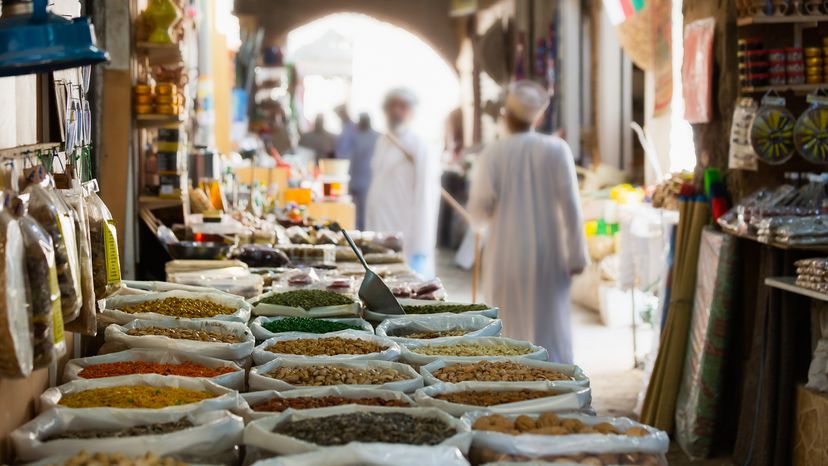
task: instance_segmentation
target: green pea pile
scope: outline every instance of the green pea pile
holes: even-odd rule
[[[322,290],[294,290],[276,294],[262,299],[259,303],[301,308],[307,310],[318,307],[332,306],[353,304],[354,300],[347,296],[338,293]]]
[[[455,314],[474,311],[482,311],[490,309],[490,306],[483,304],[435,304],[433,305],[406,305],[402,307],[406,314],[426,314],[449,313],[455,313]]]
[[[360,326],[346,324],[341,322],[301,317],[289,317],[264,323],[261,326],[273,333],[294,332],[299,332],[321,334],[351,329],[356,330],[362,330]]]

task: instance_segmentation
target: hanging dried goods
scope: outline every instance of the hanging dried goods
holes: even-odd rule
[[[59,405],[71,408],[107,407],[116,408],[145,408],[154,409],[189,404],[216,397],[216,395],[208,392],[171,387],[160,387],[140,385],[132,386],[119,386],[89,389],[64,395],[59,401]]]

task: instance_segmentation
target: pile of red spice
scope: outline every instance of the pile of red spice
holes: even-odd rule
[[[123,361],[125,362],[102,363],[89,366],[81,370],[79,374],[81,378],[89,379],[120,376],[138,374],[153,374],[211,378],[228,373],[233,372],[233,369],[228,367],[210,368],[190,362],[186,362],[178,364],[164,364],[155,362],[137,361]]]

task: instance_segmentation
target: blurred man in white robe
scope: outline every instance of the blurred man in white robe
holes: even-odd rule
[[[387,120],[387,133],[379,137],[371,163],[371,181],[367,201],[367,229],[379,232],[403,233],[403,251],[411,267],[426,279],[434,276],[434,260],[440,189],[440,168],[438,156],[429,150],[425,141],[409,127],[417,101],[416,96],[408,89],[394,89],[386,96],[383,107]]]
[[[468,208],[478,227],[487,227],[488,235],[483,255],[483,291],[487,303],[500,307],[505,336],[531,341],[548,349],[550,360],[568,364],[573,362],[569,293],[572,276],[581,272],[587,264],[587,257],[573,156],[567,143],[559,138],[534,132],[534,124],[544,113],[550,99],[545,88],[531,81],[519,81],[510,86],[504,109],[504,118],[509,135],[486,148],[476,161],[470,191]]]

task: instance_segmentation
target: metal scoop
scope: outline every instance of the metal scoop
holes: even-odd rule
[[[329,228],[336,232],[341,232],[363,266],[365,270],[365,275],[359,290],[358,295],[366,304],[370,310],[377,313],[393,315],[404,315],[405,313],[398,301],[391,291],[378,275],[371,271],[361,251],[356,245],[348,233],[335,222]]]

